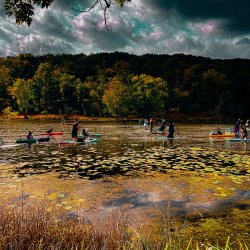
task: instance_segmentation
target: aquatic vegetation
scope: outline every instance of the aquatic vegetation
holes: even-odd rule
[[[223,151],[223,152],[213,149],[205,149],[197,147],[189,148],[168,148],[154,147],[144,151],[137,152],[139,151],[128,150],[123,155],[111,154],[106,158],[97,154],[95,156],[96,151],[94,149],[92,157],[89,155],[85,157],[80,156],[73,157],[69,157],[66,155],[60,155],[55,158],[51,157],[46,162],[40,161],[29,161],[18,164],[12,172],[19,177],[36,174],[41,174],[49,172],[58,172],[60,177],[82,177],[92,179],[96,179],[108,175],[136,175],[140,173],[160,172],[164,173],[168,173],[172,171],[195,171],[198,173],[211,173],[221,175],[239,176],[244,175],[250,175],[250,155],[241,155],[232,151]],[[236,181],[240,182],[239,178],[235,177]]]

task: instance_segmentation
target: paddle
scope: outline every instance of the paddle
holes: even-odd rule
[[[48,130],[47,129],[46,133],[50,133],[54,130],[52,128]]]

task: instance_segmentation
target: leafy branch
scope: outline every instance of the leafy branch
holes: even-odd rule
[[[83,13],[90,12],[93,8],[99,4],[99,5],[103,11],[105,26],[108,31],[107,18],[107,10],[111,7],[112,1],[113,0],[95,0],[95,1],[92,6],[88,9],[87,10],[83,10],[75,9],[73,8],[74,11],[77,11]],[[122,7],[123,7],[123,6],[125,2],[129,2],[132,0],[114,0],[116,3]]]
[[[30,26],[32,22],[32,18],[34,14],[34,5],[38,6],[42,8],[48,8],[54,0],[5,0],[5,6],[4,4],[5,12],[8,16],[14,16],[17,24],[20,24],[25,23],[29,26]]]
[[[33,16],[34,16],[34,7],[37,6],[41,8],[49,8],[54,0],[5,0],[5,2],[4,6],[6,15],[11,16],[9,17],[14,16],[15,19],[17,24],[20,24],[25,23],[29,26],[31,25]],[[94,0],[94,2],[91,6],[91,7],[86,10],[82,10],[74,9],[72,10],[77,11],[83,13],[89,12],[95,7],[99,4],[99,5],[103,11],[103,13],[105,24],[106,29],[108,30],[107,21],[107,10],[111,7],[112,1],[113,1],[117,4],[123,7],[123,6],[125,2],[130,2],[131,0]]]

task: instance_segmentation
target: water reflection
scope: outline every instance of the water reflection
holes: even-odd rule
[[[219,213],[228,211],[237,208],[241,210],[249,209],[250,208],[249,204],[246,203],[246,199],[249,199],[250,192],[246,190],[239,190],[233,196],[217,199],[215,198],[211,199],[211,192],[209,192],[203,197],[197,198],[197,193],[196,195],[178,188],[175,190],[182,193],[178,199],[175,194],[171,193],[169,189],[162,189],[161,191],[157,189],[158,183],[154,183],[156,184],[151,186],[151,191],[148,191],[130,188],[124,189],[118,194],[114,195],[116,196],[103,203],[104,208],[116,208],[123,207],[131,210],[140,208],[145,211],[150,210],[150,216],[156,215],[151,211],[152,207],[156,208],[160,208],[164,213],[169,209],[171,213],[177,216],[186,216],[189,214],[201,214],[208,216],[214,216],[214,213]],[[214,189],[212,193],[216,192]]]
[[[250,151],[250,142],[244,142],[243,141],[245,150]]]

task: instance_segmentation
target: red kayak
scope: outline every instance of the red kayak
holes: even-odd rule
[[[41,133],[41,135],[53,136],[56,135],[62,135],[65,133],[63,132],[49,132],[51,133],[44,132],[46,133]]]

